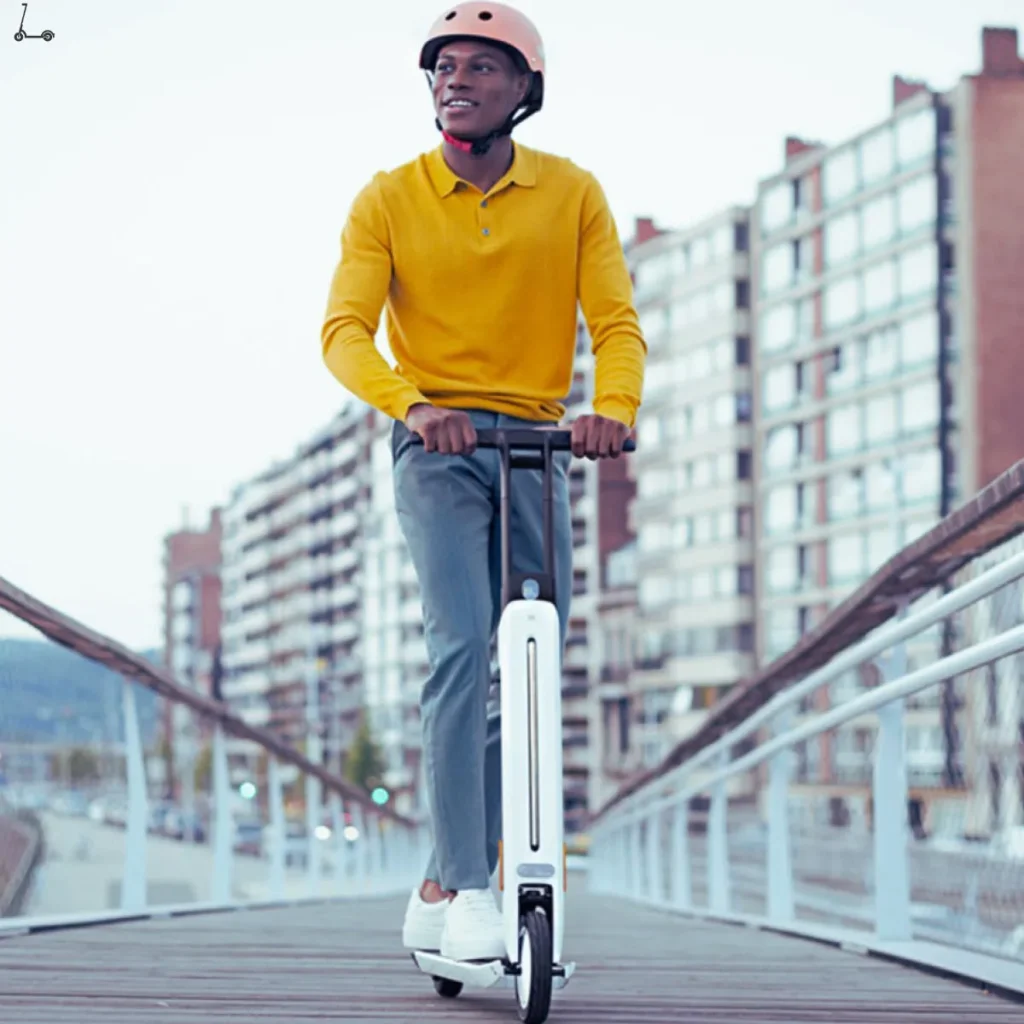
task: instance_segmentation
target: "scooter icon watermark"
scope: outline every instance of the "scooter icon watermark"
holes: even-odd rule
[[[22,3],[23,11],[19,28],[14,37],[15,41],[20,42],[26,39],[41,39],[48,42],[54,39],[55,33],[48,29],[39,34],[34,34],[25,32],[24,27],[24,23],[27,12],[28,3]]]

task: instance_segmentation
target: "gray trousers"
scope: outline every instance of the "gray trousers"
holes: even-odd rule
[[[491,641],[501,615],[500,468],[498,451],[480,448],[469,457],[427,453],[421,445],[411,443],[408,429],[396,420],[392,433],[393,477],[397,514],[421,588],[425,636],[431,670],[421,695],[424,769],[434,846],[424,877],[446,890],[487,889],[498,860],[498,842],[501,837],[501,778],[500,709],[491,698]],[[542,473],[538,470],[512,470],[511,521],[513,572],[542,570]],[[557,607],[564,646],[572,591],[572,536],[568,481],[569,453],[556,453],[553,486]],[[502,414],[469,410],[476,428],[510,427],[539,424]]]

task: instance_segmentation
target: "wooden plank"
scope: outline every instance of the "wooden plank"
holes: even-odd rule
[[[492,1022],[517,1020],[512,992],[465,992],[456,1001],[442,1000],[399,945],[404,899],[389,898],[297,908],[233,912],[186,919],[138,922],[0,940],[0,1020],[14,1024],[130,1024],[339,1020]],[[556,994],[550,1021],[577,1024],[667,1024],[673,1022],[820,1024],[826,1021],[870,1024],[1008,1024],[1021,1021],[1021,1006],[957,983],[882,961],[787,937],[669,915],[608,898],[592,899],[572,890],[566,956],[580,965],[568,988]]]

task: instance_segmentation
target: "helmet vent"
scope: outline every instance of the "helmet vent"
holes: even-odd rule
[[[493,14],[488,11],[483,11],[478,14],[479,20],[483,21],[487,21],[493,19]]]
[[[451,10],[445,17],[445,21],[450,21],[454,19],[457,15],[457,11]]]

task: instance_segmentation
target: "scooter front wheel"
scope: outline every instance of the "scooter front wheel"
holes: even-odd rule
[[[552,941],[550,920],[542,908],[536,907],[526,912],[521,919],[519,937],[519,972],[516,981],[520,1020],[527,1024],[543,1024],[547,1019],[550,1009],[552,990]]]

